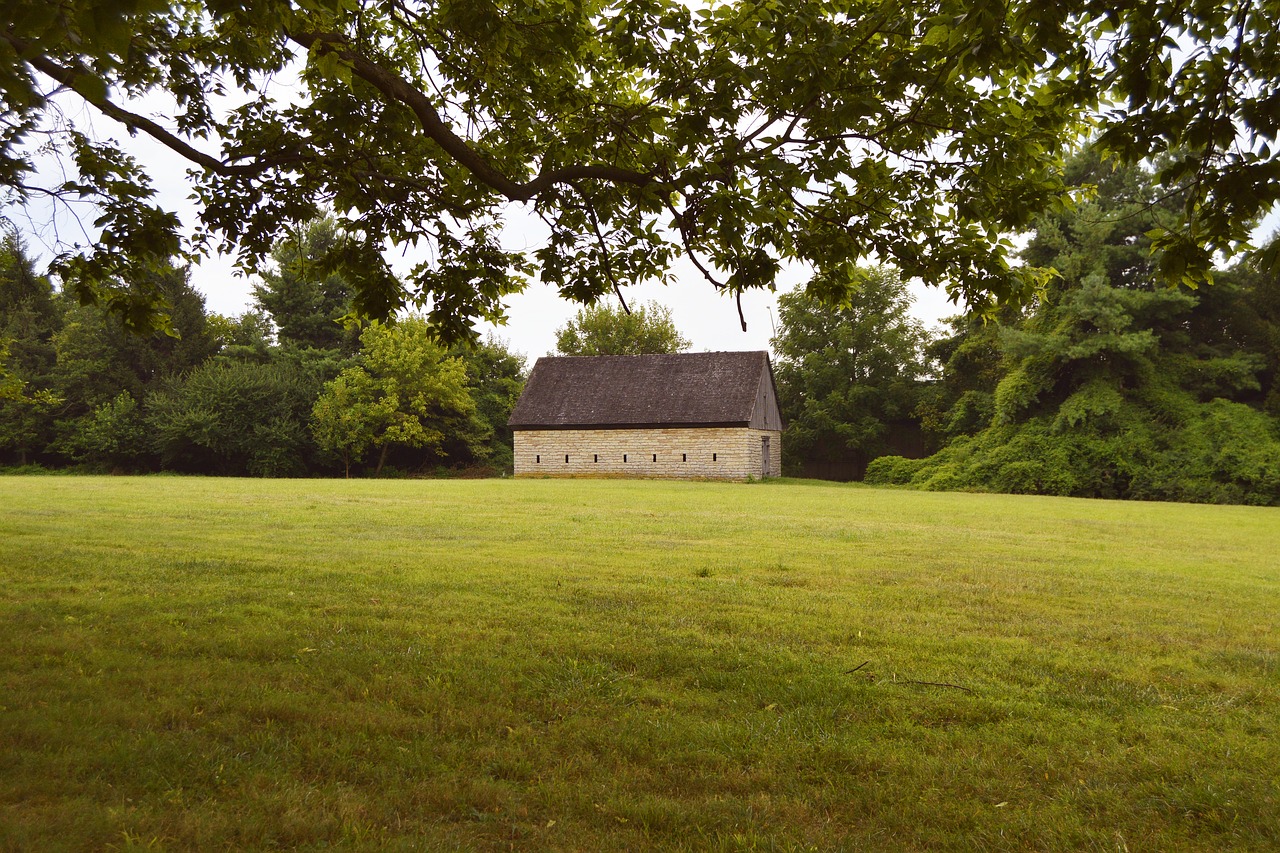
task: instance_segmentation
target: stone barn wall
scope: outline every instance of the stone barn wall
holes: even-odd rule
[[[781,471],[781,432],[740,427],[686,427],[682,428],[653,428],[514,430],[514,471],[516,476],[616,477],[744,480],[750,477],[761,478],[762,469],[762,437],[769,437],[770,474],[777,477]]]

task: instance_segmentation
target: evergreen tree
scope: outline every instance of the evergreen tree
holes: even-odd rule
[[[163,295],[170,329],[139,334],[123,327],[118,318],[97,306],[75,306],[67,310],[63,324],[53,340],[57,360],[49,375],[50,386],[62,401],[56,413],[58,423],[52,447],[67,458],[86,459],[95,457],[93,435],[101,433],[88,433],[99,407],[109,407],[100,414],[105,418],[120,405],[122,392],[140,405],[148,393],[163,381],[199,367],[218,350],[220,342],[206,319],[204,297],[190,285],[188,269],[170,266],[149,285]]]
[[[1280,435],[1276,422],[1248,403],[1258,404],[1267,357],[1240,332],[1238,286],[1201,296],[1156,285],[1147,238],[1170,214],[1149,173],[1136,168],[1113,171],[1086,152],[1072,166],[1098,185],[1098,199],[1076,210],[1044,219],[1026,252],[1032,262],[1054,266],[1060,275],[1038,306],[1024,320],[998,328],[1002,372],[990,398],[990,422],[973,436],[958,438],[928,461],[888,459],[873,463],[867,479],[880,482],[906,482],[931,488],[969,488],[1088,496],[1261,503],[1280,503]],[[963,420],[959,398],[950,415],[951,422]]]
[[[925,346],[926,358],[940,366],[937,381],[923,388],[916,411],[927,439],[934,451],[953,438],[978,432],[989,424],[994,413],[995,388],[1003,374],[1004,357],[1000,343],[1001,326],[1016,322],[1020,315],[1016,310],[1004,309],[1002,321],[994,322],[983,317],[965,314],[949,318],[950,331],[943,333]]]
[[[56,359],[54,338],[63,321],[60,301],[47,277],[37,274],[25,246],[16,235],[6,234],[0,241],[0,353],[0,448],[0,459],[24,464],[38,457],[52,439],[54,414],[60,401],[50,385],[50,375]]]
[[[331,271],[331,256],[342,244],[337,224],[333,217],[324,217],[309,224],[298,234],[277,243],[271,253],[275,269],[262,272],[262,283],[254,287],[255,301],[274,321],[280,343],[287,346],[325,350],[338,350],[349,356],[358,348],[359,331],[344,325],[342,319],[351,311],[352,289],[343,275]]]
[[[54,362],[52,337],[61,325],[62,311],[57,294],[47,277],[38,274],[24,244],[16,235],[6,234],[0,241],[0,339],[10,340],[10,367],[30,380],[45,376]]]
[[[1272,417],[1280,418],[1280,274],[1265,272],[1253,263],[1243,262],[1218,277],[1217,284],[1201,292],[1201,311],[1190,331],[1198,339],[1228,341],[1239,349],[1257,354],[1261,361],[1261,368],[1257,373],[1258,391],[1249,401],[1262,406]],[[1280,234],[1271,238],[1270,245],[1280,252]]]

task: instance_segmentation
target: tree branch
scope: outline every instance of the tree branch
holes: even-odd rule
[[[331,52],[350,65],[354,73],[388,98],[405,105],[415,114],[422,130],[450,156],[481,182],[513,201],[529,201],[554,185],[585,179],[595,179],[646,187],[655,181],[655,176],[606,164],[574,165],[541,173],[531,181],[522,183],[513,180],[498,170],[447,125],[428,97],[404,78],[355,52],[343,36],[331,33],[289,32],[288,37],[303,47]]]
[[[722,293],[729,289],[729,285],[716,279],[698,258],[693,248],[691,237],[683,218],[669,201],[666,205],[681,236],[681,240],[688,258],[701,273],[705,279]],[[743,332],[748,331],[741,301],[742,289],[735,289],[734,293],[741,326]]]
[[[716,279],[698,259],[693,249],[691,237],[683,218],[670,202],[667,202],[667,208],[673,217],[673,221],[681,235],[681,240],[687,255],[696,268],[700,271],[704,278],[716,288],[722,292],[728,285]]]
[[[140,130],[188,160],[210,171],[227,176],[245,175],[262,171],[266,166],[261,162],[236,166],[229,164],[195,148],[151,119],[124,109],[105,97],[92,97],[76,86],[77,81],[97,78],[83,68],[65,67],[37,52],[24,40],[6,33],[0,33],[0,37],[9,43],[21,59],[62,85],[74,90],[86,101],[105,115],[120,122],[132,131]]]
[[[553,185],[589,178],[644,187],[654,182],[656,176],[605,164],[580,164],[547,171],[524,183],[514,181],[496,169],[479,153],[449,128],[428,98],[402,77],[363,57],[347,47],[347,40],[338,34],[310,33],[289,33],[289,38],[310,51],[315,45],[333,52],[351,65],[354,72],[388,98],[408,106],[413,111],[425,133],[480,181],[513,201],[529,201]],[[83,68],[63,66],[37,51],[28,41],[0,31],[0,37],[9,43],[23,60],[61,85],[71,88],[103,114],[120,122],[132,131],[141,131],[203,169],[227,177],[252,175],[279,163],[270,161],[233,165],[194,147],[150,118],[127,110],[105,97],[94,97],[85,93],[83,82],[97,78]]]
[[[460,205],[452,200],[440,194],[435,186],[401,175],[394,175],[375,170],[354,169],[350,172],[354,176],[373,181],[379,181],[385,184],[401,184],[421,193],[448,210],[451,215],[461,218],[473,215],[477,213],[475,206],[468,206]]]
[[[603,267],[624,312],[630,317],[631,312],[624,298],[619,284],[612,269],[609,248],[600,227],[596,210],[589,197],[575,184],[571,183],[570,185],[580,197],[585,205],[602,254]]]

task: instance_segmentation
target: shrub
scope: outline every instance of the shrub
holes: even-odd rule
[[[310,410],[319,391],[319,382],[310,372],[289,363],[263,364],[248,362],[207,362],[182,379],[174,380],[147,399],[148,423],[153,432],[155,445],[165,467],[185,472],[269,476],[295,476],[306,472],[316,449],[308,428]]]
[[[972,438],[959,440],[924,460],[878,459],[868,469],[868,483],[901,484],[932,490],[968,490],[1089,497],[1280,505],[1280,441],[1274,421],[1265,414],[1242,404],[1218,400],[1208,404],[1191,404],[1178,407],[1185,417],[1170,421],[1138,405],[1109,406],[1104,420],[1114,425],[1103,430],[1090,417],[1073,427],[1064,425],[1063,418],[1046,416],[1015,425],[992,426]]]
[[[114,399],[99,406],[71,426],[69,434],[63,443],[71,457],[77,461],[87,464],[135,471],[147,467],[150,460],[150,439],[141,407],[127,391],[121,391]]]
[[[1154,467],[1140,480],[1140,487],[1151,494],[1166,499],[1202,502],[1280,505],[1280,442],[1274,421],[1266,415],[1247,406],[1218,399],[1197,407],[1196,416],[1174,434],[1162,464]]]
[[[905,485],[911,482],[925,460],[919,459],[909,459],[899,456],[880,456],[868,464],[863,481],[869,484],[886,485]]]

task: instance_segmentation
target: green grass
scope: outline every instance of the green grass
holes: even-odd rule
[[[271,481],[168,478],[0,478],[0,849],[286,848],[543,850],[1274,849],[1280,844],[1280,510],[878,490],[859,487],[602,481]]]

